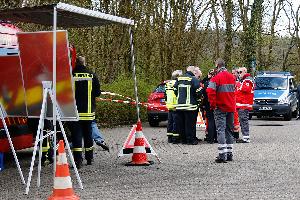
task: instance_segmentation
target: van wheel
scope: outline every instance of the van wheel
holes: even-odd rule
[[[292,118],[292,112],[290,109],[288,113],[284,115],[284,120],[286,121],[290,121]]]
[[[262,115],[257,115],[257,118],[260,119],[262,118]]]
[[[159,121],[154,119],[148,118],[149,125],[152,127],[158,127],[159,125]]]
[[[298,106],[297,108],[292,114],[292,116],[293,118],[297,118],[298,116]]]

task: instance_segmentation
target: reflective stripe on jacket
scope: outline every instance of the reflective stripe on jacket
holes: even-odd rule
[[[87,70],[86,67],[82,66],[76,66],[73,72],[73,77],[76,78],[75,85],[75,94],[76,104],[79,115],[80,120],[91,120],[95,119],[95,109],[96,105],[95,98],[100,95],[101,91],[100,90],[100,85],[98,80],[96,76],[92,73]]]
[[[166,83],[166,107],[170,110],[174,110],[175,108],[176,103],[177,105],[177,98],[174,92],[174,85],[176,81],[177,80],[172,80]]]
[[[196,110],[198,106],[198,100],[197,102],[198,93],[200,92],[199,87],[200,89],[200,81],[195,77],[193,73],[188,71],[185,75],[178,77],[174,86],[174,90],[175,94],[177,97],[177,101],[176,110]]]

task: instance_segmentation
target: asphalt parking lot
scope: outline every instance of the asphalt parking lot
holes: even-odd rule
[[[250,121],[251,127],[251,144],[234,144],[234,161],[229,163],[214,164],[214,159],[217,154],[217,144],[208,144],[204,142],[194,146],[180,144],[176,145],[167,143],[166,136],[166,123],[162,123],[158,128],[149,127],[148,123],[143,123],[143,132],[162,161],[160,165],[154,156],[150,155],[148,159],[154,161],[153,165],[140,167],[124,166],[131,160],[131,156],[116,157],[130,130],[131,126],[126,126],[109,129],[101,129],[110,145],[110,152],[102,151],[101,147],[96,147],[95,160],[93,166],[85,166],[79,170],[81,178],[83,182],[84,190],[80,189],[77,183],[72,168],[71,172],[74,189],[81,199],[189,199],[275,199],[300,199],[300,147],[299,143],[300,127],[300,121],[281,121],[277,119],[259,120],[255,118]],[[37,168],[35,168],[29,195],[24,195],[25,186],[21,184],[18,172],[13,160],[7,160],[5,170],[0,173],[0,199],[46,199],[51,194],[53,185],[52,164],[42,168],[42,176],[41,187],[37,188],[36,182],[37,176]],[[18,154],[26,181],[27,180],[32,152],[29,150],[18,152]],[[203,129],[198,129],[197,134],[199,138],[204,138],[204,133]]]

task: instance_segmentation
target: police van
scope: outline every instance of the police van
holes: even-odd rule
[[[283,117],[287,121],[291,120],[293,117],[297,117],[297,111],[298,113],[297,104],[297,86],[296,86],[293,74],[289,72],[269,72],[263,71],[258,73],[255,78],[255,82],[254,99],[253,110],[250,114],[250,116],[257,116],[257,118],[261,118],[262,116],[266,116],[273,117],[271,116]]]

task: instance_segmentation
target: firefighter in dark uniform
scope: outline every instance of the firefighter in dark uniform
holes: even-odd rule
[[[96,104],[95,99],[101,94],[99,81],[95,74],[92,73],[86,68],[85,59],[84,57],[78,57],[76,61],[76,65],[73,71],[73,76],[75,79],[75,95],[76,103],[79,115],[79,121],[69,123],[69,128],[71,132],[72,143],[73,147],[73,153],[76,166],[79,168],[82,166],[82,151],[84,150],[85,153],[85,158],[87,161],[87,165],[91,165],[93,160],[93,143],[91,125],[92,122],[95,118],[95,110]],[[82,148],[82,137],[84,141],[84,149]]]
[[[198,110],[198,103],[197,99],[199,98],[200,90],[200,81],[194,76],[193,72],[195,68],[194,66],[189,66],[186,73],[182,76],[179,77],[174,85],[174,91],[178,101],[177,100],[176,110],[177,114],[176,123],[179,135],[180,135],[182,143],[186,143],[190,145],[197,145],[198,141],[196,137],[196,125]],[[175,140],[174,134],[173,137]]]

